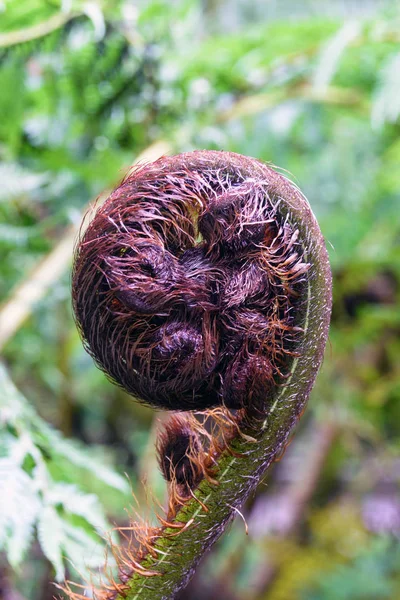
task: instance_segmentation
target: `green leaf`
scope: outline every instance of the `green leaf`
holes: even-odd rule
[[[64,540],[64,523],[56,511],[53,506],[46,506],[41,512],[37,527],[39,541],[44,554],[55,568],[56,574],[55,576],[57,581],[63,581],[65,572],[62,555],[62,547]]]
[[[93,473],[97,479],[122,492],[127,493],[129,489],[128,482],[102,461],[89,454],[89,449],[72,440],[66,440],[54,429],[38,416],[21,393],[16,388],[8,375],[4,367],[0,362],[0,419],[14,425],[21,419],[25,422],[25,425],[31,432],[33,442],[40,448],[44,446],[49,455],[55,460],[57,455],[61,455],[72,464]]]
[[[70,440],[65,440],[54,430],[47,426],[42,428],[48,439],[51,447],[54,453],[62,455],[75,465],[83,469],[91,471],[99,480],[120,491],[126,493],[129,489],[127,481],[105,464],[96,458],[89,455],[88,449],[84,449],[74,441]]]
[[[90,569],[104,567],[106,560],[106,554],[103,540],[99,537],[97,540],[90,535],[80,527],[76,527],[64,521],[64,526],[65,538],[63,544],[64,549],[67,557],[78,571],[85,569]],[[110,566],[109,556],[106,563]]]
[[[95,528],[100,530],[104,533],[108,530],[108,526],[98,499],[96,495],[92,494],[86,494],[82,492],[74,485],[70,484],[59,483],[52,486],[51,490],[47,495],[47,500],[55,506],[62,505],[65,510],[72,514],[82,517]]]
[[[92,471],[109,485],[118,489],[126,489],[128,483],[99,461],[89,457],[86,451],[65,440],[36,414],[33,408],[18,391],[10,379],[4,367],[0,363],[0,421],[10,426],[13,432],[4,428],[0,430],[0,448],[5,457],[0,459],[0,480],[2,484],[2,493],[0,497],[0,545],[6,552],[12,566],[17,568],[31,542],[36,523],[38,538],[44,554],[53,565],[58,582],[64,578],[64,559],[66,558],[75,564],[81,573],[87,566],[98,567],[104,564],[104,542],[98,534],[105,535],[110,528],[96,494],[83,493],[77,486],[61,482],[54,482],[50,474],[50,468],[61,454],[69,462]],[[75,517],[79,517],[79,526],[71,523]],[[25,460],[29,457],[29,467]],[[25,465],[29,472],[24,471]]]
[[[0,478],[1,484],[0,507],[0,546],[6,551],[10,564],[16,568],[22,560],[32,540],[34,525],[40,510],[40,502],[34,481],[20,467],[15,461],[7,457],[0,459]]]

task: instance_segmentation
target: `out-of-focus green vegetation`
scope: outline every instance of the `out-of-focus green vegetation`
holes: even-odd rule
[[[399,283],[400,279],[400,11],[396,3],[335,1],[314,3],[228,0],[69,1],[13,0],[0,5],[0,302],[0,340],[3,364],[0,385],[0,598],[42,600],[54,596],[51,580],[101,565],[103,544],[95,533],[127,521],[125,506],[146,513],[146,497],[139,480],[144,479],[162,503],[164,488],[156,467],[153,444],[157,417],[108,383],[83,350],[70,313],[71,240],[88,203],[123,176],[125,170],[144,150],[176,152],[198,148],[224,149],[254,156],[284,168],[308,197],[326,238],[334,272],[334,311],[328,352],[300,432],[285,456],[244,511],[250,530],[247,538],[240,520],[206,558],[182,598],[229,600],[379,600],[400,598],[400,361]],[[130,485],[141,507],[137,508],[130,492]]]

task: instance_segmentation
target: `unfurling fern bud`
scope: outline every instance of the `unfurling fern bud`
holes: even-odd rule
[[[159,465],[163,475],[168,482],[174,482],[184,488],[191,489],[199,483],[203,476],[203,472],[201,458],[203,451],[202,444],[199,436],[185,416],[181,415],[173,415],[166,424],[163,431],[159,435],[157,441],[157,452]]]
[[[166,157],[134,169],[98,210],[77,246],[73,272],[73,303],[76,320],[87,350],[110,379],[141,401],[160,408],[196,412],[172,416],[157,440],[159,464],[169,486],[168,508],[159,528],[136,526],[135,551],[121,549],[119,563],[123,578],[95,594],[99,600],[153,600],[171,598],[186,584],[203,554],[218,538],[263,477],[271,463],[282,455],[295,424],[303,413],[323,356],[331,312],[331,275],[324,241],[313,213],[301,192],[283,176],[258,160],[227,152],[201,151]],[[69,589],[70,598],[81,598]]]
[[[299,239],[299,232],[289,219],[289,207],[282,208],[281,199],[289,194],[295,202],[299,192],[271,168],[253,159],[230,153],[203,151],[162,158],[153,163],[135,168],[97,211],[77,248],[73,276],[73,300],[76,319],[87,349],[110,378],[134,396],[151,405],[176,410],[203,409],[219,405],[235,409],[246,408],[253,395],[267,401],[272,387],[284,381],[289,356],[296,352],[302,333],[297,323],[303,306],[302,291],[309,266]]]

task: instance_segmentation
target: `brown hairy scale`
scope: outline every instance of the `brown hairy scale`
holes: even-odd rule
[[[159,465],[169,487],[168,501],[164,516],[158,516],[160,525],[154,528],[141,520],[119,530],[125,540],[121,546],[111,546],[118,568],[118,581],[109,575],[109,583],[92,590],[97,600],[113,600],[129,596],[130,580],[136,575],[152,578],[161,574],[144,566],[147,557],[159,558],[157,540],[174,538],[195,525],[192,518],[184,523],[175,518],[186,502],[194,499],[204,513],[210,510],[194,492],[202,480],[218,487],[218,459],[224,453],[240,460],[241,455],[233,451],[232,442],[239,437],[257,445],[257,433],[264,428],[276,389],[284,388],[290,360],[301,355],[303,330],[298,325],[298,315],[303,309],[309,267],[299,240],[299,231],[290,224],[288,211],[280,210],[280,203],[290,185],[281,175],[257,160],[225,152],[203,151],[161,158],[153,163],[134,167],[96,213],[76,248],[72,284],[74,313],[85,347],[109,378],[139,400],[155,407],[184,412],[172,415],[159,434],[156,446]],[[73,590],[67,581],[63,588],[72,600],[86,597]],[[275,459],[283,453],[285,441]]]
[[[202,478],[201,457],[203,452],[202,445],[200,438],[188,419],[183,415],[173,415],[166,424],[164,430],[159,434],[156,448],[158,456],[159,465],[165,479],[170,483],[175,480],[176,484],[189,489],[197,485]]]

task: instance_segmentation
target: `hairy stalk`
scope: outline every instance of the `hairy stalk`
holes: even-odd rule
[[[187,413],[170,421],[158,442],[159,462],[171,489],[167,513],[158,528],[137,528],[126,549],[118,553],[120,581],[94,594],[100,600],[172,599],[188,582],[202,556],[215,542],[262,479],[271,463],[282,455],[294,427],[303,412],[323,356],[331,311],[331,276],[324,241],[308,203],[296,187],[271,168],[256,160],[229,153],[204,151],[162,159],[132,174],[108,200],[102,214],[80,243],[74,271],[74,306],[79,328],[89,351],[111,379],[147,403],[177,410],[201,410],[206,424]],[[123,235],[122,240],[111,253],[107,226]],[[129,220],[126,207],[133,195],[136,217]],[[191,247],[195,248],[195,268],[192,256],[184,253]],[[166,267],[165,258],[168,252],[172,254]],[[186,266],[181,272],[179,260]]]

